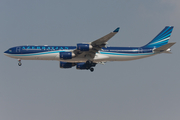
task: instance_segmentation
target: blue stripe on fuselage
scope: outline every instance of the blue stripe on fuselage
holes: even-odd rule
[[[62,52],[67,52],[69,50],[63,51],[64,50],[60,51],[55,51],[43,52],[39,52],[28,54],[23,54],[25,53],[21,54],[13,54],[13,56],[30,56],[41,55],[50,54]]]
[[[148,53],[152,52],[152,49],[144,49],[137,47],[109,47],[105,48],[101,48],[104,49],[100,52],[106,52],[121,53],[134,53],[132,54],[137,53]]]
[[[115,55],[128,56],[135,56],[148,55],[155,54],[153,52],[149,53],[133,53],[135,54],[129,53],[121,53],[107,52],[99,52],[102,54]]]

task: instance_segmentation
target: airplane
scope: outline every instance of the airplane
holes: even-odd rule
[[[174,45],[175,43],[176,42],[170,43],[168,43],[173,29],[175,27],[171,26],[166,26],[154,39],[147,44],[143,46],[139,47],[107,47],[106,45],[108,40],[113,37],[116,33],[118,33],[120,28],[119,27],[117,28],[112,32],[92,42],[88,43],[79,43],[75,46],[59,46],[37,45],[27,45],[12,47],[5,51],[4,54],[9,57],[16,59],[18,59],[18,65],[20,66],[22,65],[21,60],[54,60],[59,61],[60,65],[59,63],[60,68],[71,68],[75,66],[76,66],[76,69],[85,70],[89,70],[92,72],[94,71],[94,67],[98,64],[103,64],[109,61],[126,61],[139,59],[143,58],[148,57],[162,53],[170,53],[170,47]]]

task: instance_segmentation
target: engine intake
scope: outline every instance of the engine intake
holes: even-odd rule
[[[59,55],[60,59],[65,59],[63,60],[68,59],[72,59],[73,56],[74,58],[75,54],[71,52],[60,52]]]
[[[62,62],[60,62],[60,68],[71,68],[77,64],[74,63]]]
[[[93,48],[92,45],[88,44],[77,44],[77,50],[84,51],[88,51]]]

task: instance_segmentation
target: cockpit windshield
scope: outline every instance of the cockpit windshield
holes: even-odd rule
[[[12,49],[7,50],[10,52],[12,52]]]

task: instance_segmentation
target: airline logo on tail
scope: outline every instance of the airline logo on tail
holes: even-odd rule
[[[167,44],[170,38],[173,28],[173,26],[168,26],[164,28],[153,40],[143,47],[144,48],[158,48],[162,46]]]

